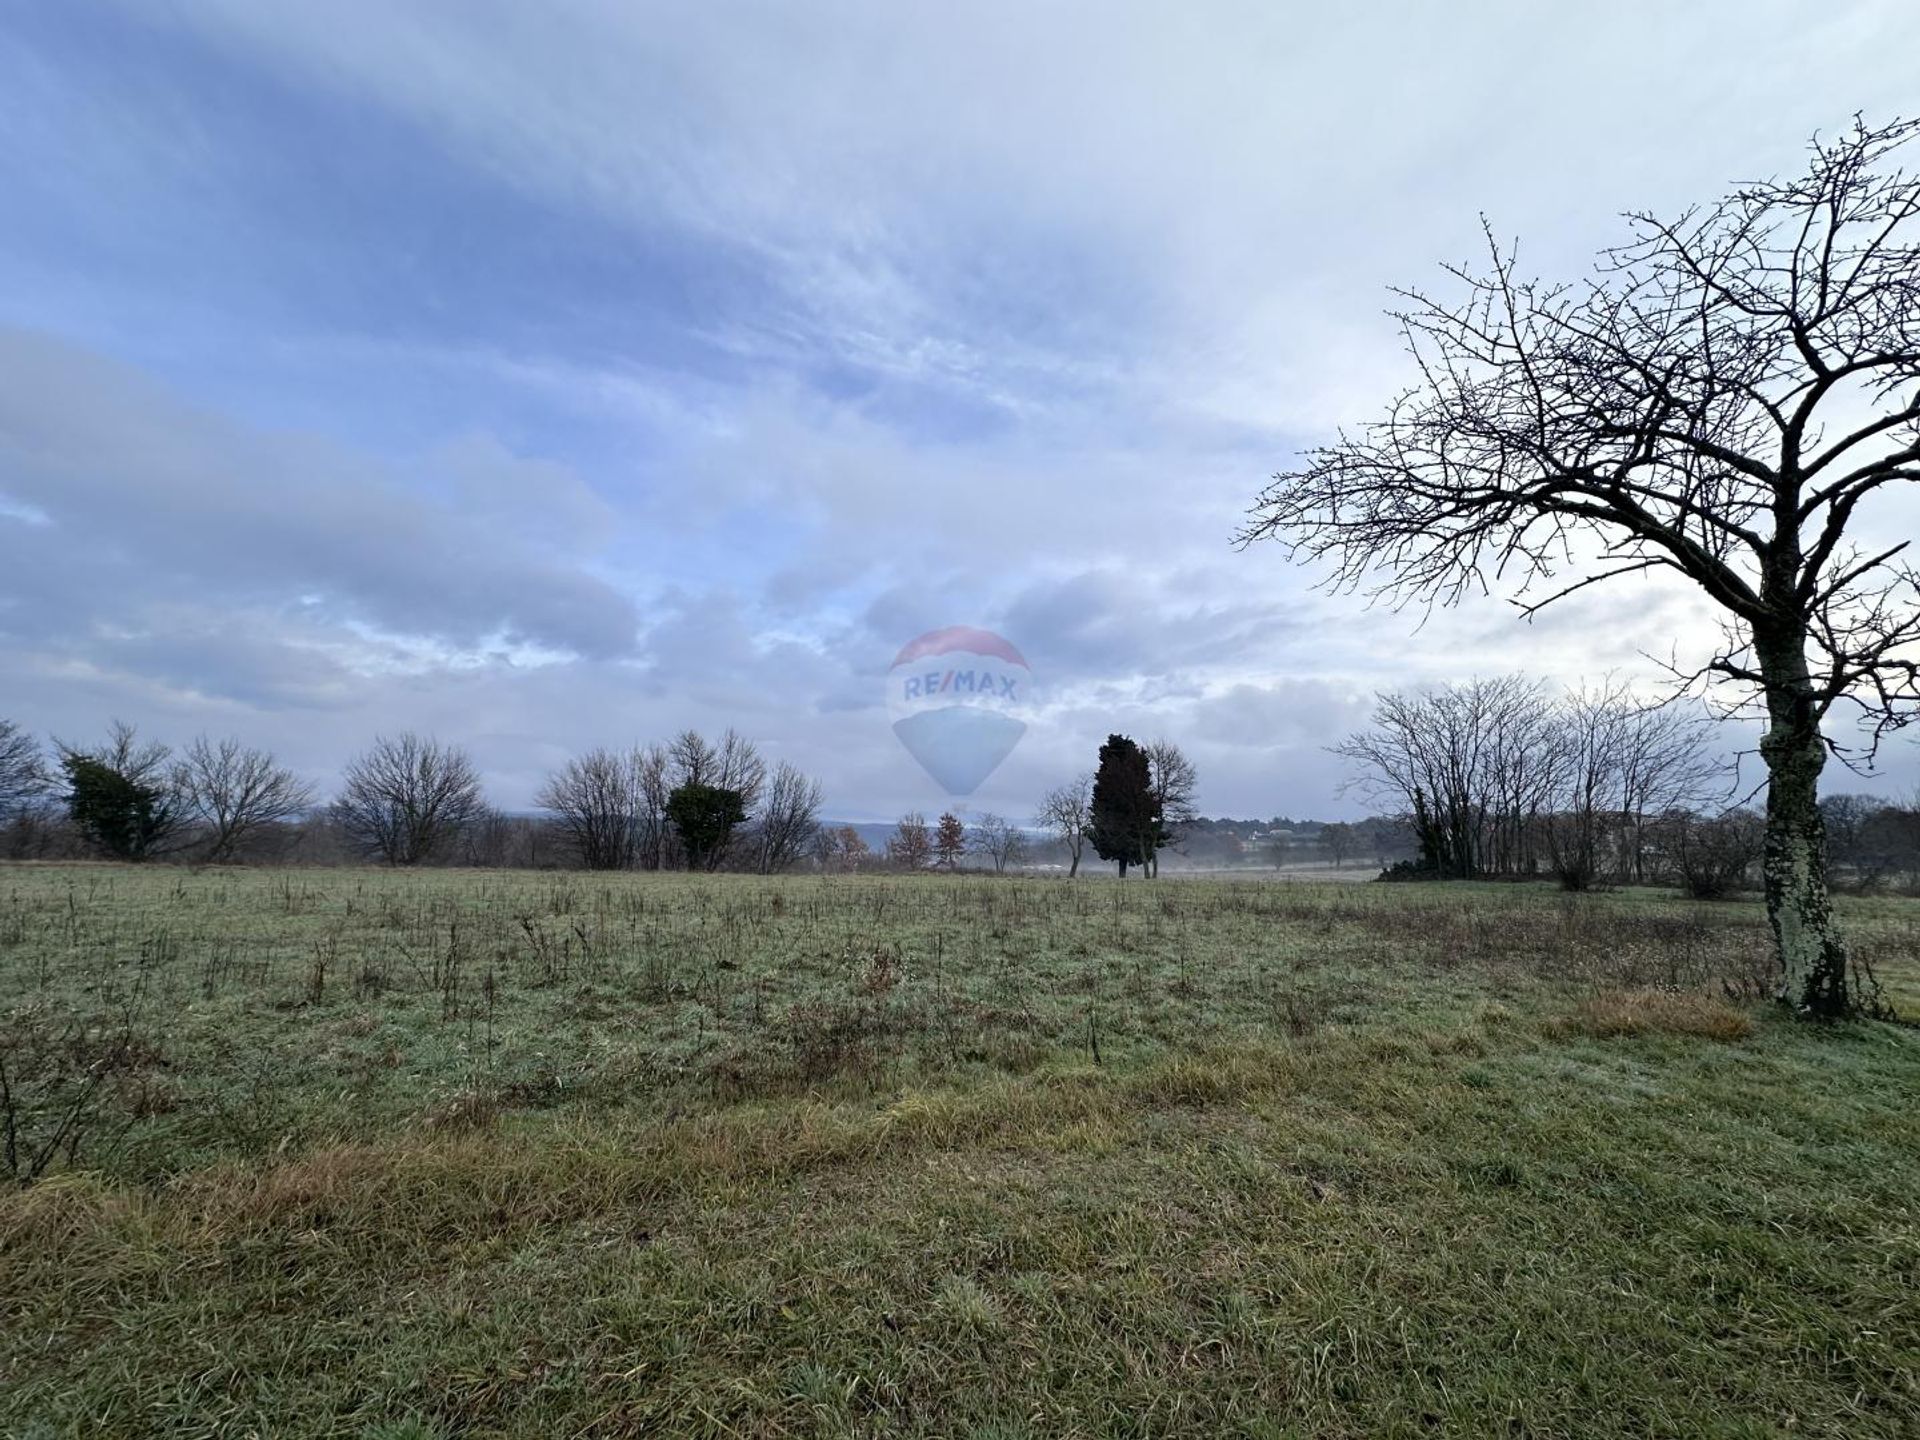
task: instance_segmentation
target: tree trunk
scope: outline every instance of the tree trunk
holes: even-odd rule
[[[1824,820],[1818,804],[1818,781],[1827,756],[1815,715],[1802,635],[1758,642],[1755,648],[1766,684],[1770,725],[1759,746],[1769,779],[1763,868],[1767,910],[1782,965],[1779,1000],[1803,1016],[1829,1019],[1882,1011],[1882,999],[1870,978],[1854,985],[1848,953],[1832,912]]]

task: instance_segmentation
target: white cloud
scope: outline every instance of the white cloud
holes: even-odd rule
[[[246,81],[397,126],[395,142],[493,200],[503,233],[526,214],[694,258],[663,281],[701,368],[659,338],[590,323],[634,298],[569,289],[566,255],[505,236],[479,290],[447,278],[495,216],[427,214],[405,237],[428,237],[408,272],[451,319],[363,324],[299,305],[345,236],[297,236],[306,267],[277,268],[269,201],[226,161],[246,117],[194,110],[195,79],[100,91],[91,110],[58,65],[34,59],[41,194],[125,222],[117,241],[138,251],[140,216],[175,205],[169,244],[243,248],[280,307],[269,325],[243,306],[172,334],[165,271],[71,272],[50,251],[27,253],[2,310],[68,336],[0,338],[0,543],[14,580],[0,601],[0,658],[29,721],[85,730],[116,707],[186,730],[270,711],[274,732],[323,774],[372,730],[402,723],[472,738],[510,804],[566,749],[687,724],[739,724],[823,774],[843,810],[880,814],[936,802],[885,729],[876,676],[917,630],[959,621],[1001,625],[1053,675],[1060,704],[981,802],[1015,812],[1113,726],[1186,736],[1202,759],[1211,811],[1331,811],[1339,776],[1320,748],[1349,728],[1374,689],[1523,667],[1567,680],[1611,670],[1653,675],[1640,653],[1703,642],[1703,607],[1673,587],[1594,592],[1526,626],[1497,600],[1417,618],[1320,595],[1274,551],[1227,547],[1243,506],[1297,446],[1367,416],[1404,372],[1380,312],[1388,283],[1427,281],[1476,243],[1480,211],[1550,273],[1578,272],[1627,206],[1675,207],[1797,160],[1807,133],[1907,101],[1920,13],[1887,3],[1322,8],[1001,3],[935,8],[846,1],[667,8],[509,0],[341,0],[328,6],[128,3],[127,22],[204,44]],[[303,408],[312,434],[237,414],[233,372],[258,362],[263,388],[314,372],[333,383]],[[385,156],[346,156],[343,173],[375,177]],[[370,416],[403,410],[404,445]]]

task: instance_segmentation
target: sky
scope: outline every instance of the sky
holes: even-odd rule
[[[1700,603],[1672,585],[1617,581],[1525,622],[1498,596],[1427,617],[1322,592],[1274,546],[1235,551],[1230,537],[1266,478],[1341,425],[1369,419],[1407,376],[1386,293],[1473,255],[1483,214],[1536,274],[1580,276],[1631,207],[1673,212],[1752,176],[1793,171],[1813,133],[1919,110],[1920,9],[1903,0],[1673,4],[886,3],[655,5],[632,0],[0,1],[0,716],[82,743],[117,715],[174,744],[203,732],[262,743],[323,789],[377,732],[428,731],[471,750],[498,805],[519,810],[570,753],[730,725],[821,779],[833,817],[872,820],[951,803],[890,732],[883,686],[902,644],[947,624],[991,628],[1020,648],[1043,701],[1025,738],[965,807],[1025,816],[1112,731],[1177,740],[1198,763],[1204,814],[1341,817],[1363,808],[1327,747],[1364,723],[1375,692],[1519,670],[1572,686],[1613,672],[1658,683],[1649,655],[1702,652],[1711,634]],[[1920,783],[1916,742],[1896,739],[1863,789],[1893,795]]]

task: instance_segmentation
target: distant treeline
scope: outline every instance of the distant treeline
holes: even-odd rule
[[[139,862],[353,864],[660,870],[1053,869],[1077,871],[1082,854],[1108,842],[1152,874],[1164,850],[1176,868],[1225,869],[1373,860],[1383,866],[1412,852],[1412,832],[1403,820],[1380,818],[1359,822],[1209,819],[1193,812],[1197,770],[1177,746],[1164,738],[1139,747],[1117,736],[1101,749],[1137,759],[1141,825],[1116,839],[1096,824],[1096,771],[1048,793],[1031,819],[911,815],[890,826],[823,825],[820,784],[784,761],[770,766],[753,743],[731,730],[713,741],[689,729],[662,743],[586,751],[547,776],[538,793],[539,815],[509,814],[487,802],[476,765],[462,747],[412,733],[380,737],[348,764],[334,793],[323,795],[264,751],[236,739],[199,738],[177,751],[116,720],[97,744],[55,739],[46,747],[16,724],[0,719],[0,858],[23,859],[105,858]]]
[[[1571,891],[1622,883],[1669,882],[1707,899],[1753,885],[1766,842],[1764,816],[1736,800],[1737,772],[1712,746],[1714,723],[1705,713],[1641,701],[1617,684],[1555,696],[1541,683],[1516,675],[1380,696],[1370,726],[1336,747],[1358,770],[1361,793],[1400,814],[1411,830],[1416,854],[1394,868],[1393,878],[1464,879],[1549,876]],[[1836,879],[1858,888],[1920,885],[1920,804],[1884,802],[1864,795],[1840,793],[1819,803]]]
[[[689,729],[664,742],[620,751],[597,749],[572,759],[546,779],[538,795],[541,817],[509,815],[487,802],[476,765],[461,747],[411,733],[380,737],[348,764],[335,794],[323,796],[264,751],[234,739],[198,738],[182,751],[141,739],[135,727],[116,721],[99,745],[54,741],[50,753],[16,724],[0,719],[0,855],[14,859],[103,858],[137,862],[443,865],[777,871],[806,860],[819,833],[820,785],[784,761],[770,765],[752,743],[730,730],[715,742]]]
[[[458,746],[410,733],[378,738],[347,765],[335,793],[323,796],[260,748],[202,736],[177,752],[116,720],[100,743],[40,742],[16,724],[0,718],[0,858],[152,861],[663,870],[1079,870],[1084,857],[1192,871],[1370,864],[1390,879],[1554,878],[1569,890],[1624,883],[1670,883],[1707,898],[1753,885],[1765,840],[1762,816],[1731,801],[1733,772],[1711,747],[1711,721],[1670,706],[1640,704],[1619,686],[1555,697],[1542,684],[1512,676],[1379,697],[1372,724],[1335,748],[1356,767],[1355,787],[1382,812],[1359,821],[1209,818],[1196,813],[1197,769],[1173,742],[1110,736],[1094,769],[1042,796],[1032,818],[907,814],[891,825],[823,824],[821,785],[785,761],[770,765],[752,742],[730,730],[714,741],[687,729],[666,742],[584,752],[548,775],[537,796],[542,814],[508,814],[487,802],[474,761]],[[1920,805],[1841,793],[1821,803],[1836,878],[1856,888],[1920,888]]]

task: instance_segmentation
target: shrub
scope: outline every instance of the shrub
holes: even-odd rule
[[[1746,887],[1749,873],[1760,857],[1764,842],[1764,822],[1760,816],[1745,810],[1730,810],[1712,818],[1680,813],[1666,817],[1654,829],[1655,843],[1659,846],[1677,883],[1692,899],[1724,899]]]

